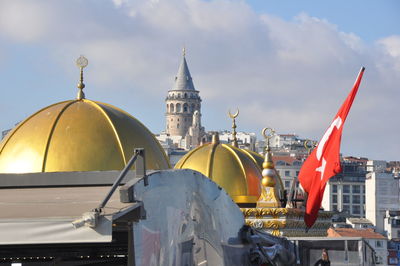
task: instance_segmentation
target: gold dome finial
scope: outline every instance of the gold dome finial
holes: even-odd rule
[[[229,109],[228,113],[229,117],[233,120],[232,127],[233,131],[232,129],[233,142],[232,140],[232,146],[237,147],[238,147],[236,127],[237,127],[235,122],[235,118],[239,115],[239,110],[237,107],[237,110],[235,114],[231,114],[231,112]]]
[[[312,150],[317,146],[318,142],[316,141],[308,140],[308,139],[304,142],[304,146],[307,151],[308,154],[311,154]]]
[[[79,90],[77,95],[77,99],[80,100],[85,99],[85,95],[83,91],[83,88],[85,88],[85,84],[83,82],[83,70],[88,64],[88,59],[81,55],[76,61],[76,65],[80,68],[80,80],[78,84],[77,83],[77,87]]]
[[[272,155],[270,149],[270,139],[274,136],[275,132],[272,128],[263,128],[262,133],[266,141],[266,150],[265,157],[263,165],[261,185],[262,190],[261,195],[257,203],[257,207],[280,207],[280,202],[277,191],[276,187],[276,181],[277,177],[276,172],[272,158]]]

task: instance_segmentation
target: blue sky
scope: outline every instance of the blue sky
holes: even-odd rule
[[[301,137],[320,139],[342,102],[350,90],[361,66],[366,66],[365,76],[343,131],[342,151],[346,155],[362,156],[374,159],[399,160],[400,143],[397,138],[400,127],[397,121],[400,77],[400,1],[262,1],[140,0],[134,1],[124,0],[104,1],[84,0],[61,1],[6,0],[0,2],[0,78],[2,86],[0,104],[0,129],[6,129],[47,105],[75,97],[78,74],[74,61],[81,53],[90,60],[85,72],[86,94],[88,98],[113,104],[134,115],[155,133],[164,129],[165,96],[172,84],[181,59],[182,45],[187,47],[187,59],[195,84],[203,100],[201,121],[207,130],[230,129],[230,122],[226,114],[228,109],[239,107],[238,130],[259,133],[263,127],[270,126],[280,133],[298,133]]]
[[[328,1],[309,0],[297,1],[252,0],[247,2],[255,9],[257,13],[266,13],[276,15],[287,20],[291,20],[300,13],[304,12],[311,16],[322,18],[338,26],[339,30],[349,32],[355,33],[366,41],[371,42],[384,37],[395,34],[400,34],[400,2],[396,0],[385,0],[381,1],[371,0],[356,0],[350,1],[346,0]]]

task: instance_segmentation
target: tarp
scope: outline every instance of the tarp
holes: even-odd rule
[[[36,219],[20,219],[16,220],[10,219],[0,219],[0,245],[33,244],[47,244],[52,243],[56,244],[63,243],[88,243],[111,242],[112,238],[112,222],[110,217],[103,217],[105,216],[99,218],[98,226],[95,228],[84,226],[78,228],[74,228],[72,224],[73,218],[58,218]]]

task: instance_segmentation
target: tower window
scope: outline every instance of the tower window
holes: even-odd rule
[[[180,124],[179,126],[179,122],[177,125],[177,128],[179,128]]]
[[[184,98],[187,98],[187,93],[184,93]]]
[[[188,110],[188,104],[185,103],[183,106],[183,112],[187,112]]]
[[[170,112],[174,112],[174,104],[171,103],[170,108]]]
[[[181,104],[179,103],[177,104],[176,105],[176,112],[181,112]]]

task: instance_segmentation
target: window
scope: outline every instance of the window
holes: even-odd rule
[[[362,193],[366,194],[365,193],[365,185],[362,185]]]
[[[285,176],[290,176],[290,171],[286,170],[285,172]]]
[[[333,204],[332,207],[333,212],[334,211],[338,211],[338,208],[336,204]]]
[[[352,198],[352,203],[355,204],[359,204],[360,202],[360,195],[353,195]]]
[[[332,203],[337,203],[337,195],[332,195]]]
[[[353,214],[360,214],[360,206],[358,205],[354,205],[352,206],[353,210]]]
[[[299,171],[296,171],[296,176],[300,175],[299,174]]]
[[[289,188],[290,186],[290,181],[287,181],[286,179],[285,184],[285,188]]]
[[[177,128],[179,128],[180,124],[179,126],[179,122],[177,125]]]
[[[343,193],[350,193],[350,185],[343,185]]]
[[[379,240],[377,240],[376,243],[376,247],[383,247],[383,241]]]
[[[343,205],[342,211],[345,212],[350,213],[350,205]]]
[[[177,104],[176,105],[176,112],[181,112],[181,104],[179,103]]]
[[[400,230],[397,230],[397,238],[400,238]],[[398,247],[400,247],[399,245]]]
[[[332,185],[332,191],[333,193],[337,193],[337,185]]]
[[[352,193],[359,194],[360,192],[360,185],[352,185]]]
[[[343,203],[350,203],[350,196],[348,195],[343,195]]]

